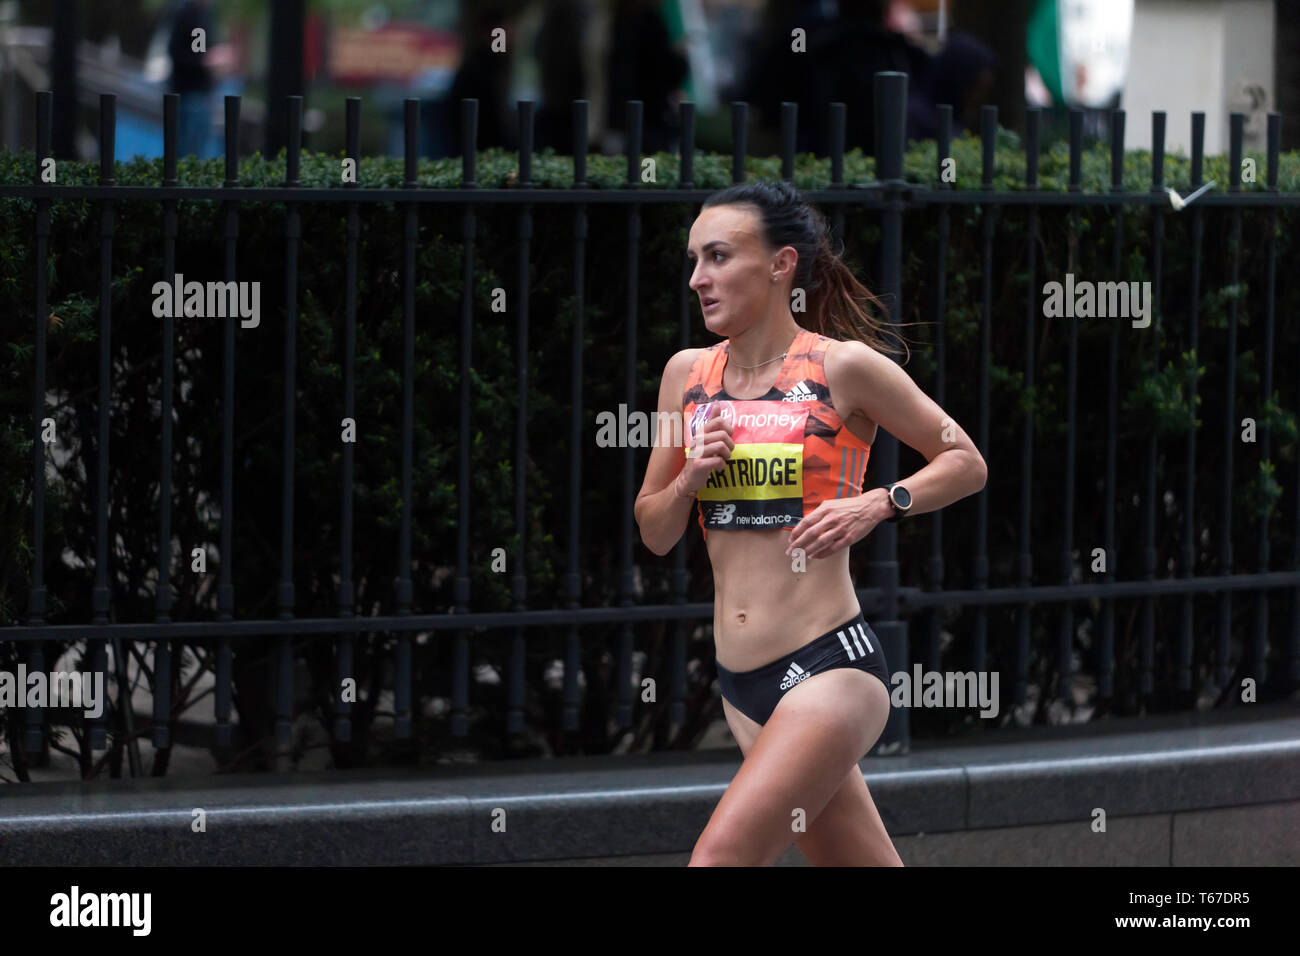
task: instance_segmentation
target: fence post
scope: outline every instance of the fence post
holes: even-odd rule
[[[880,277],[876,291],[888,310],[886,323],[896,325],[901,314],[900,303],[902,244],[902,173],[908,76],[900,72],[877,72],[874,77],[874,135],[877,180],[882,184],[886,203],[881,216]],[[871,626],[882,643],[885,657],[892,669],[905,669],[910,658],[906,621],[899,620],[898,604],[899,570],[897,555],[897,524],[883,521],[871,534],[872,560],[869,566],[869,586],[880,592],[879,614]],[[893,708],[882,736],[871,752],[875,754],[906,754],[910,748],[910,722],[907,708]],[[879,427],[872,451],[881,485],[898,479],[898,440]]]
[[[32,457],[33,479],[33,557],[28,606],[28,626],[44,625],[46,612],[44,504],[46,462],[50,454],[42,438],[43,420],[46,416],[46,387],[48,300],[48,250],[51,222],[49,198],[38,198],[36,202],[34,281],[35,293],[35,355],[33,401],[33,446]],[[33,182],[40,184],[42,171],[51,155],[53,92],[38,91],[36,101],[36,160]],[[32,753],[39,760],[43,746],[43,709],[31,706],[25,711],[23,745],[26,763],[33,764]],[[31,673],[45,672],[44,646],[40,640],[33,640],[27,651],[26,665]]]
[[[104,199],[99,202],[100,239],[99,366],[97,413],[95,520],[95,570],[91,597],[93,626],[109,624],[113,589],[108,572],[109,550],[109,476],[111,428],[113,357],[111,342],[113,264],[113,242],[115,231],[114,200]],[[116,94],[101,94],[99,120],[99,187],[115,186],[115,165]],[[81,750],[83,778],[87,778],[93,751],[107,749],[107,713],[102,711],[99,717],[84,719],[85,738]],[[107,639],[95,635],[87,640],[88,672],[102,675],[107,683]],[[131,715],[130,701],[119,699],[124,714]],[[121,668],[121,656],[115,641],[115,665]]]

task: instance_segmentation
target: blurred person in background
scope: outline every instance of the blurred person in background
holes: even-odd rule
[[[536,149],[552,147],[559,153],[569,153],[574,147],[573,101],[587,98],[583,46],[592,12],[588,0],[548,0],[536,43],[536,50],[541,83],[542,103],[537,112]]]
[[[887,25],[888,0],[841,0],[835,7],[819,2],[778,0],[768,7],[740,98],[756,103],[761,113],[760,123],[772,134],[779,130],[781,101],[799,103],[796,151],[827,155],[830,150],[829,106],[833,101],[847,104],[845,150],[859,147],[869,154],[874,148],[873,82],[876,71],[898,71],[909,75],[909,99],[915,96],[930,62],[927,53]],[[806,48],[802,53],[792,49],[794,29],[803,28]]]
[[[172,66],[169,83],[170,90],[179,95],[178,112],[178,152],[180,156],[196,155],[200,158],[208,158],[208,140],[212,111],[213,65],[209,61],[209,53],[214,41],[211,12],[212,0],[182,0],[172,9],[167,47]],[[199,42],[195,35],[196,30],[203,30],[203,43]]]
[[[998,60],[990,48],[973,36],[955,31],[948,34],[947,42],[935,57],[929,70],[919,78],[918,96],[909,106],[909,136],[918,139],[935,139],[938,131],[937,106],[947,104],[953,107],[953,136],[978,127],[978,112],[981,105],[988,102],[994,86],[994,71]]]
[[[511,82],[515,53],[513,43],[517,18],[527,4],[518,0],[474,0],[474,3],[462,3],[460,32],[463,57],[446,96],[455,113],[447,133],[452,156],[464,153],[459,117],[460,101],[465,98],[478,99],[477,148],[517,148],[517,106],[511,100]],[[491,31],[499,27],[506,29],[507,43],[505,52],[493,52]]]
[[[625,134],[626,106],[628,100],[643,100],[643,152],[649,153],[673,148],[678,134],[677,104],[679,91],[689,72],[688,62],[684,54],[673,46],[657,0],[615,0],[606,73],[608,78],[607,129]],[[621,149],[622,144],[612,140],[607,146],[614,151]]]

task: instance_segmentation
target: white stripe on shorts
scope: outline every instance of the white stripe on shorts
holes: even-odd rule
[[[860,624],[861,625],[857,625],[859,632],[861,633],[862,639],[866,644],[869,653],[874,653],[874,650],[871,645],[867,636],[864,626]]]
[[[847,654],[850,661],[855,660],[856,658],[843,630],[837,632],[837,635]],[[859,651],[861,650],[859,646]]]

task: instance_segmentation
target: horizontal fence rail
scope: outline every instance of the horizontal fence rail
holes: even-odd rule
[[[695,188],[695,107],[681,104],[680,188],[646,188],[641,179],[641,102],[627,106],[626,180],[621,189],[593,189],[587,179],[587,102],[574,102],[573,185],[538,189],[533,180],[533,103],[521,102],[517,183],[512,189],[482,188],[476,183],[478,102],[463,100],[460,118],[465,151],[460,188],[421,187],[418,172],[418,100],[405,101],[403,180],[394,188],[361,187],[355,177],[333,189],[301,185],[302,97],[289,97],[285,182],[275,187],[240,186],[237,97],[225,98],[225,176],[220,186],[182,186],[178,177],[176,96],[165,97],[163,174],[158,186],[122,186],[114,182],[115,97],[100,98],[100,177],[95,185],[61,185],[41,179],[50,159],[52,95],[37,94],[36,182],[0,187],[0,197],[32,201],[35,305],[32,411],[32,569],[25,624],[0,631],[30,674],[53,666],[46,644],[86,641],[85,668],[117,688],[119,706],[84,720],[83,772],[112,729],[122,734],[131,775],[143,773],[137,739],[147,732],[158,751],[173,746],[178,642],[193,641],[213,679],[214,747],[234,744],[234,639],[270,634],[272,734],[278,749],[290,746],[295,712],[294,637],[321,635],[333,648],[330,732],[336,743],[353,740],[356,700],[337,691],[356,677],[357,638],[366,634],[391,634],[394,737],[411,740],[422,703],[414,694],[413,632],[451,632],[450,732],[464,738],[471,722],[471,640],[497,628],[510,637],[504,671],[504,726],[509,735],[525,731],[528,628],[563,628],[562,730],[575,731],[582,720],[583,627],[616,624],[614,721],[630,728],[639,702],[634,675],[635,624],[671,622],[667,721],[680,726],[687,715],[688,646],[695,623],[713,617],[713,603],[689,600],[686,539],[672,550],[668,603],[640,600],[637,568],[645,558],[632,519],[638,476],[636,450],[626,442],[605,493],[622,495],[621,524],[585,530],[617,541],[617,602],[588,608],[583,603],[584,399],[584,312],[591,206],[623,206],[626,233],[597,242],[624,242],[623,395],[629,410],[644,404],[638,377],[643,208],[648,204],[680,204],[686,226],[713,189]],[[212,620],[172,619],[174,317],[161,318],[162,367],[157,576],[153,622],[117,622],[109,568],[109,498],[115,212],[122,202],[158,205],[163,281],[174,284],[180,202],[220,203],[224,282],[239,281],[241,220],[250,204],[282,204],[284,299],[279,560],[274,619],[238,620],[234,592],[236,314],[225,317],[222,355],[220,558]],[[1193,597],[1210,594],[1216,601],[1215,681],[1223,689],[1232,674],[1233,594],[1249,592],[1254,622],[1243,650],[1254,678],[1266,679],[1270,591],[1290,592],[1291,625],[1277,654],[1291,687],[1300,681],[1300,482],[1295,482],[1290,569],[1272,569],[1267,516],[1260,518],[1253,571],[1232,574],[1233,461],[1240,427],[1234,406],[1235,361],[1228,361],[1225,387],[1216,574],[1201,570],[1194,510],[1198,435],[1162,452],[1186,467],[1182,518],[1177,576],[1157,577],[1158,439],[1121,463],[1143,476],[1142,551],[1127,580],[1115,576],[1119,444],[1121,324],[1112,320],[1105,368],[1091,370],[1107,394],[1104,463],[1088,463],[1103,483],[1102,527],[1093,535],[1110,561],[1089,580],[1077,580],[1079,326],[1071,308],[1065,377],[1064,485],[1037,487],[1034,410],[1023,410],[1019,464],[989,459],[990,488],[973,498],[974,534],[955,551],[972,567],[969,587],[946,587],[945,564],[954,558],[941,511],[928,515],[928,554],[920,587],[901,584],[897,525],[883,523],[871,534],[868,581],[858,595],[896,668],[943,660],[944,611],[966,609],[972,622],[969,662],[977,673],[989,669],[990,608],[1015,608],[1013,702],[1023,705],[1029,693],[1033,611],[1054,607],[1054,697],[1071,698],[1081,601],[1097,622],[1098,695],[1106,699],[1116,691],[1116,601],[1138,602],[1140,693],[1151,694],[1156,663],[1156,598],[1181,598],[1181,615],[1161,648],[1175,659],[1178,691],[1192,693]],[[994,425],[993,333],[1019,319],[998,309],[998,261],[1013,256],[1024,278],[1024,386],[1034,388],[1043,303],[1044,216],[1056,210],[1072,224],[1087,206],[1110,211],[1114,279],[1122,278],[1133,210],[1150,212],[1151,321],[1160,324],[1166,220],[1172,206],[1164,175],[1166,115],[1153,114],[1150,190],[1124,189],[1125,112],[1111,114],[1111,190],[1082,193],[1083,114],[1070,114],[1068,188],[1060,193],[1039,187],[1040,113],[1027,111],[1024,189],[995,188],[997,112],[990,106],[980,112],[980,187],[956,190],[944,176],[952,147],[952,108],[941,108],[934,184],[928,187],[903,179],[905,75],[876,75],[876,182],[844,183],[844,104],[832,104],[831,188],[806,190],[808,200],[827,207],[834,235],[844,235],[846,210],[879,217],[879,266],[873,286],[896,324],[903,314],[904,215],[931,217],[936,233],[923,300],[936,325],[934,381],[919,383],[944,407],[951,358],[944,318],[959,295],[969,298],[979,321],[976,444],[988,458]],[[295,616],[295,453],[302,210],[315,203],[340,203],[345,218],[342,417],[357,418],[358,253],[364,208],[394,204],[402,221],[400,276],[402,328],[399,567],[390,614],[358,614],[354,559],[355,442],[342,443],[336,617]],[[49,623],[47,599],[46,465],[48,273],[52,202],[72,199],[98,203],[100,281],[93,613],[88,623]],[[446,613],[428,613],[414,605],[412,475],[417,425],[415,347],[421,210],[431,203],[460,208],[463,252],[457,357],[454,599]],[[477,610],[471,596],[471,451],[474,441],[475,272],[480,210],[510,207],[517,250],[514,297],[515,413],[510,490],[516,535],[511,543],[510,610]],[[559,204],[572,214],[572,343],[564,491],[564,559],[555,608],[528,606],[530,415],[530,273],[534,258],[534,206]],[[1300,193],[1278,191],[1280,115],[1268,116],[1264,190],[1243,191],[1238,177],[1189,204],[1192,254],[1188,349],[1196,355],[1206,210],[1223,209],[1229,218],[1229,273],[1239,283],[1244,210],[1267,211],[1265,290],[1251,317],[1265,330],[1261,393],[1273,395],[1279,213],[1300,205]],[[948,247],[962,219],[976,231],[983,269],[955,292]],[[1051,531],[1056,566],[1034,578],[1034,497],[1056,501],[1060,525]],[[989,519],[1015,522],[1019,534],[1011,585],[994,585]],[[152,721],[138,732],[130,697],[129,656],[142,666],[152,644]],[[881,428],[870,458],[883,483],[900,477],[898,443]],[[30,706],[22,715],[21,747],[38,754],[54,713]],[[745,179],[747,107],[733,106],[732,182]],[[895,710],[878,752],[907,752],[911,730],[906,709]],[[794,180],[796,113],[789,103],[782,110],[782,178]],[[347,100],[345,160],[360,164],[360,100]],[[1191,189],[1202,186],[1204,113],[1192,114]],[[677,348],[693,342],[685,264],[678,296]],[[1026,230],[1023,249],[1008,250],[997,238],[1010,206]],[[1243,117],[1232,113],[1229,170],[1243,166]],[[1238,297],[1228,300],[1225,355],[1237,356]],[[1008,513],[990,513],[990,489],[1018,488]],[[1260,432],[1261,457],[1269,459],[1272,439],[1266,422]],[[921,638],[912,654],[908,620]],[[1195,405],[1196,375],[1185,384]]]

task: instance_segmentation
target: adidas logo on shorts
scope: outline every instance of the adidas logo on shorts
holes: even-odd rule
[[[793,386],[784,396],[782,400],[786,402],[805,401],[815,400],[816,396],[807,386],[802,380]]]
[[[802,668],[797,663],[792,662],[787,670],[785,677],[779,686],[780,690],[787,690],[803,680],[807,679],[811,675]]]

